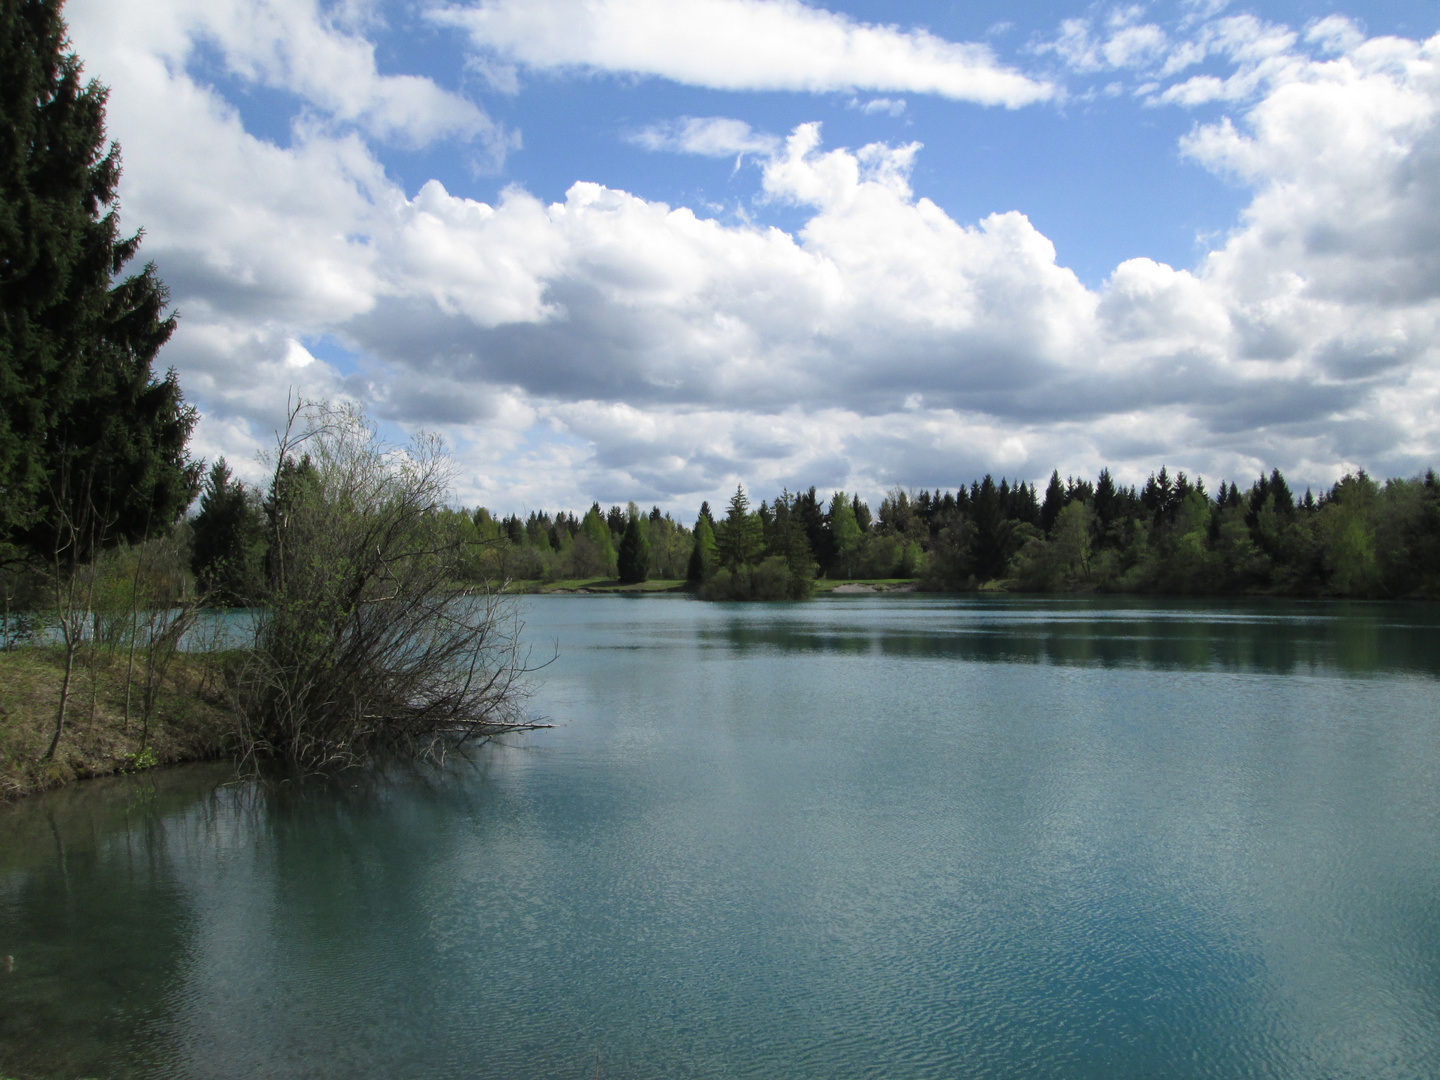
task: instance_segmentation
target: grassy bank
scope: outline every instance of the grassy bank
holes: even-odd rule
[[[624,584],[615,578],[597,577],[549,581],[527,580],[511,582],[507,588],[511,592],[527,594],[610,593],[632,593],[677,592],[686,590],[686,582],[682,580],[651,580],[634,584]]]
[[[0,652],[0,801],[6,801],[83,778],[132,771],[157,765],[217,757],[227,752],[232,723],[218,689],[220,654],[177,654],[162,675],[152,678],[147,710],[144,668],[130,672],[127,720],[127,658],[102,654],[93,662],[77,662],[72,677],[65,729],[52,760],[43,758],[52,737],[64,674],[63,654],[55,648],[28,646]]]
[[[844,593],[857,593],[903,591],[914,591],[917,579],[909,578],[822,579],[815,580],[815,591],[817,595],[836,592]]]
[[[686,581],[662,579],[627,585],[614,578],[595,577],[549,581],[529,580],[511,581],[507,587],[508,592],[533,595],[683,592],[691,588]],[[815,580],[815,593],[819,595],[833,592],[850,593],[906,591],[915,589],[918,578],[823,579]]]

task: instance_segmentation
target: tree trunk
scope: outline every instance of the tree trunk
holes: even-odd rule
[[[48,748],[42,759],[47,761],[53,759],[63,732],[66,716],[66,712],[76,650],[76,644],[67,629],[66,634],[66,661],[54,733]]]

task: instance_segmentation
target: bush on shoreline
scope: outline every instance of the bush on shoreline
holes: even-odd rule
[[[365,416],[352,408],[315,405],[296,408],[273,456],[264,579],[251,584],[251,604],[259,609],[255,637],[228,681],[245,755],[278,758],[304,770],[359,764],[378,752],[398,750],[440,757],[457,740],[528,726],[521,709],[528,694],[515,600],[484,585],[457,587],[472,547],[462,523],[443,513],[450,488],[452,463],[437,438],[421,436],[404,448],[384,443]]]
[[[219,653],[194,640],[199,607],[188,565],[195,550],[185,528],[138,545],[97,552],[90,560],[32,570],[34,609],[20,627],[5,613],[4,646],[23,634],[36,644],[3,653],[29,690],[6,723],[12,794],[137,764],[232,750],[243,759],[279,758],[301,772],[363,763],[375,754],[397,751],[439,757],[463,740],[534,725],[522,713],[528,690],[516,598],[472,577],[477,543],[469,517],[447,511],[451,462],[437,438],[421,437],[405,448],[385,444],[360,411],[304,404],[297,406],[272,458],[273,474],[265,499],[230,498],[231,520],[258,509],[265,518],[228,530],[245,548],[234,560],[220,529],[209,536],[207,576],[218,602],[255,607],[255,631],[246,646]],[[218,723],[198,744],[192,734],[150,737],[164,710],[178,705]],[[211,488],[230,487],[225,469],[211,470]],[[32,745],[47,724],[48,743]]]

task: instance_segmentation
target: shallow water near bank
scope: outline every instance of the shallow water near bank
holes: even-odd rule
[[[538,655],[558,640],[561,659],[540,673],[534,706],[558,726],[508,738],[439,773],[398,768],[310,783],[234,783],[224,767],[202,766],[100,781],[0,809],[0,958],[0,1074],[45,1077],[591,1077],[654,1077],[1409,1077],[1440,1074],[1440,621],[1434,606],[879,595],[772,606],[707,605],[676,596],[542,597],[523,601]]]

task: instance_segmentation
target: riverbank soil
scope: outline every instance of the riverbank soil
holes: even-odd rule
[[[147,710],[146,669],[138,658],[127,679],[128,658],[122,653],[78,656],[73,669],[64,731],[52,760],[43,758],[52,738],[64,675],[64,655],[57,647],[20,647],[0,652],[0,803],[82,778],[134,771],[156,765],[218,757],[225,753],[233,723],[219,691],[220,657],[207,654],[177,654],[162,674],[148,673],[151,688]],[[128,719],[126,701],[127,680],[129,685]]]

